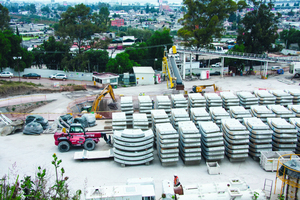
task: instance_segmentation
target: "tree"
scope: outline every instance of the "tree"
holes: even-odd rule
[[[123,52],[118,54],[117,54],[115,58],[111,58],[108,62],[106,66],[106,71],[109,72],[120,74],[124,73],[125,72],[132,72],[132,67],[135,66],[139,66],[139,64],[129,59],[129,55],[127,53]]]
[[[272,3],[265,4],[264,2],[256,2],[255,0],[251,0],[254,6],[254,10],[246,13],[244,17],[241,21],[241,25],[238,30],[238,34],[237,41],[238,44],[243,44],[245,47],[245,52],[259,54],[263,53],[267,51],[275,51],[279,49],[273,48],[272,45],[278,37],[277,31],[278,29],[277,25],[279,21],[280,13],[275,14],[271,12],[273,7]]]
[[[138,63],[142,66],[149,66],[150,63],[148,59],[148,53],[147,44],[144,42],[140,43],[133,44],[132,47],[127,47],[125,51],[129,56],[129,59],[134,61]],[[153,59],[151,59],[151,60],[153,64]]]
[[[36,8],[35,4],[31,4],[30,3],[29,7],[28,11],[29,10],[31,14],[35,14],[36,12]]]
[[[178,20],[184,27],[178,30],[178,34],[185,42],[185,46],[193,46],[197,48],[203,47],[207,47],[213,42],[213,38],[220,38],[224,29],[222,25],[223,20],[229,17],[229,13],[236,11],[238,7],[242,8],[246,6],[245,2],[239,2],[238,5],[232,0],[216,0],[212,1],[200,0],[184,0],[184,4],[187,6],[187,11],[182,19]]]
[[[164,55],[164,51],[165,47],[163,46],[164,44],[167,48],[167,51],[173,45],[173,41],[171,36],[170,35],[170,30],[168,29],[162,29],[164,30],[154,32],[154,33],[149,40],[146,41],[148,47],[150,47],[148,50],[148,59],[154,60],[155,58],[159,59],[163,57]],[[158,65],[156,65],[156,69],[161,69],[161,63],[158,63]],[[154,47],[157,46],[159,47]]]
[[[149,4],[147,4],[146,9],[145,11],[147,12],[145,13],[149,13],[150,9],[149,8]]]
[[[145,29],[128,28],[127,33],[128,33],[127,35],[133,36],[139,40],[142,41],[146,41],[153,35],[153,31],[147,29],[143,30]]]
[[[48,14],[51,12],[50,8],[48,6],[44,6],[46,7],[41,8],[41,11]]]
[[[67,52],[69,52],[69,45],[65,44],[61,42],[56,42],[54,37],[52,36],[50,36],[48,41],[44,41],[40,49],[42,51],[41,53],[43,54],[42,59],[43,59],[43,63],[46,64],[48,69],[56,69],[56,70],[60,69],[60,67],[62,60]]]
[[[299,35],[300,35],[300,31],[293,28],[288,29],[290,30],[284,30],[281,32],[280,33],[280,38],[282,41],[283,39],[286,45],[286,48],[289,49],[290,44],[294,43],[298,43],[298,45],[300,44],[300,40]]]
[[[229,17],[228,20],[230,22],[236,22],[237,17],[235,13],[236,12],[231,12]]]
[[[109,53],[105,50],[90,50],[85,52],[87,55],[89,61],[90,69],[88,70],[92,71],[91,70],[99,72],[104,72],[106,70],[106,66],[109,60]]]
[[[9,28],[9,24],[10,20],[9,13],[8,9],[0,4],[0,30],[10,29]]]
[[[87,7],[83,4],[79,4],[74,7],[69,7],[66,12],[62,13],[61,15],[61,19],[59,22],[59,27],[57,32],[56,32],[58,36],[65,38],[69,37],[72,43],[73,45],[73,43],[78,46],[80,55],[82,52],[81,48],[83,44],[86,40],[90,39],[96,28],[96,25],[92,23],[92,15],[90,15],[90,8]]]
[[[73,55],[66,53],[62,61],[62,66],[65,71],[82,71],[80,72],[88,71],[88,59],[87,54],[81,53],[83,54],[73,54]]]
[[[109,29],[111,25],[111,21],[109,17],[110,11],[109,13],[108,7],[101,7],[101,8],[99,12],[100,13],[94,13],[93,15],[95,23],[97,27],[97,31],[103,33],[101,32],[106,32],[108,29],[109,31]]]
[[[0,32],[0,47],[1,45],[0,52],[0,67],[1,71],[8,66],[8,62],[7,57],[9,50],[10,52],[11,46],[10,41],[8,40],[2,32]]]

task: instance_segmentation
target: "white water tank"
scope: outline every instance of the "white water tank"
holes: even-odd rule
[[[210,77],[210,75],[209,70],[204,70],[206,71],[201,71],[200,78],[202,80],[211,78]]]

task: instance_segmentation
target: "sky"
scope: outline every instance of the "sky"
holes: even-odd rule
[[[156,4],[157,2],[157,0],[151,1],[149,2],[149,0],[115,0],[81,0],[66,0],[67,2],[84,3],[86,2],[91,3],[95,3],[102,2],[107,3],[112,2],[125,3],[129,3],[129,4],[137,2],[143,4],[148,3]],[[51,3],[51,1],[49,0],[11,0],[11,2],[22,2],[31,3],[38,2],[47,3]],[[181,0],[168,0],[169,3],[180,3],[183,1]],[[55,0],[55,2],[61,3],[65,0]]]

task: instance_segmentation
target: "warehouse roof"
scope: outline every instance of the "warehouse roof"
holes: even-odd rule
[[[140,66],[136,67],[133,67],[133,70],[135,74],[139,73],[148,74],[154,74],[155,73],[152,67],[147,67]]]

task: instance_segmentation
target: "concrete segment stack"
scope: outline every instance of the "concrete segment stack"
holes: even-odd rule
[[[291,118],[290,117],[289,122],[295,126],[297,131],[298,131],[297,134],[297,146],[295,152],[296,154],[300,154],[300,118]]]
[[[171,116],[171,101],[168,96],[158,96],[157,95],[156,100],[157,109],[164,109],[166,113],[167,113],[170,118]]]
[[[146,113],[134,113],[133,116],[133,128],[136,129],[146,130],[149,129],[149,124]]]
[[[292,111],[285,107],[281,105],[269,105],[266,107],[272,111],[272,112],[276,114],[276,117],[281,118],[282,118],[288,121],[289,118],[294,118],[295,116],[295,115]]]
[[[151,115],[152,105],[152,101],[150,97],[148,96],[138,96],[139,108],[139,113],[145,113],[147,116],[148,122],[151,123]]]
[[[265,123],[267,122],[267,118],[273,118],[277,116],[270,110],[265,106],[251,106],[250,113],[251,113],[253,117],[255,117],[259,118]]]
[[[267,122],[270,128],[274,131],[272,139],[272,143],[273,151],[295,151],[297,144],[297,131],[295,126],[289,123],[284,119],[278,118],[269,118],[268,117]]]
[[[201,160],[201,135],[199,131],[195,125],[192,121],[184,121],[178,123],[180,140],[179,145],[179,154],[181,158],[185,164],[199,164]]]
[[[293,96],[286,92],[282,90],[270,90],[269,92],[275,96],[276,98],[276,99],[275,103],[278,104],[285,106],[290,105],[294,104],[293,103]]]
[[[244,160],[248,157],[249,145],[249,132],[245,126],[241,124],[238,120],[234,119],[222,119],[221,129],[224,135],[225,149],[225,153],[229,160],[233,162],[236,161],[246,161]]]
[[[222,100],[220,96],[219,96],[215,93],[205,93],[204,96],[206,100],[206,109],[209,113],[210,108],[213,107],[222,107]]]
[[[166,110],[160,109],[162,110],[151,110],[152,127],[152,130],[155,136],[155,145],[156,143],[156,126],[157,124],[168,123],[170,122],[170,120],[168,116],[165,111]]]
[[[203,97],[201,93],[189,93],[188,96],[189,109],[189,113],[191,116],[191,108],[205,107],[206,105],[206,101],[204,97]]]
[[[250,135],[249,140],[250,138],[249,147],[249,155],[250,155],[254,158],[260,158],[260,152],[263,151],[272,151],[272,136],[273,132],[268,125],[265,124],[261,119],[257,118],[244,118],[244,124],[250,133]]]
[[[170,123],[162,123],[156,125],[156,130],[157,148],[158,156],[163,166],[165,166],[176,165],[179,159],[178,157],[179,151],[178,147],[179,141],[179,135],[177,132]]]
[[[199,130],[201,134],[201,142],[202,156],[205,158],[206,162],[209,161],[216,161],[224,159],[224,144],[223,133],[221,132],[219,127],[214,123],[210,121],[211,122],[198,122],[199,126]]]
[[[292,111],[295,115],[296,117],[300,117],[300,105],[288,105],[288,109]]]
[[[237,95],[240,100],[240,105],[247,109],[248,109],[252,106],[254,105],[258,105],[258,99],[255,95],[250,93],[251,92],[238,92]]]
[[[153,138],[154,136],[152,130],[143,131],[139,129],[126,129],[122,131],[114,131],[114,161],[121,164],[122,166],[129,165],[137,165],[144,164],[148,165],[154,158],[153,151]]]
[[[188,108],[188,102],[186,98],[185,98],[183,94],[174,94],[176,95],[171,95],[172,107],[173,108],[182,108],[187,110]]]
[[[171,118],[170,120],[173,126],[177,131],[178,129],[178,122],[183,121],[190,121],[189,115],[188,114],[186,110],[187,109],[181,108],[176,108],[178,109],[173,108],[172,110],[171,108]]]
[[[257,90],[253,92],[258,99],[259,105],[275,105],[275,103],[276,97],[267,91],[265,90]]]
[[[112,127],[113,131],[118,130],[123,130],[127,128],[126,120],[126,116],[125,112],[114,112],[116,113],[112,113]]]
[[[296,89],[286,89],[288,90],[283,90],[293,96],[293,105],[300,105],[300,90]]]
[[[221,92],[220,95],[222,99],[223,104],[222,102],[223,108],[227,109],[228,111],[231,106],[239,106],[239,98],[231,92]]]
[[[191,108],[190,110],[191,112],[190,117],[192,121],[193,121],[197,128],[199,128],[198,123],[198,122],[203,121],[210,121],[212,120],[210,115],[209,114],[206,110],[205,108]]]
[[[243,118],[247,118],[252,117],[249,110],[247,110],[242,106],[232,106],[229,111],[230,117],[238,120],[241,122],[243,121]]]
[[[216,123],[220,128],[221,124],[221,119],[230,119],[230,115],[229,114],[224,108],[220,107],[211,107],[209,113],[211,117],[213,122]]]
[[[134,113],[133,104],[132,97],[130,96],[126,97],[121,97],[121,111],[126,113],[126,118],[127,126],[131,126],[133,123],[133,111]]]

